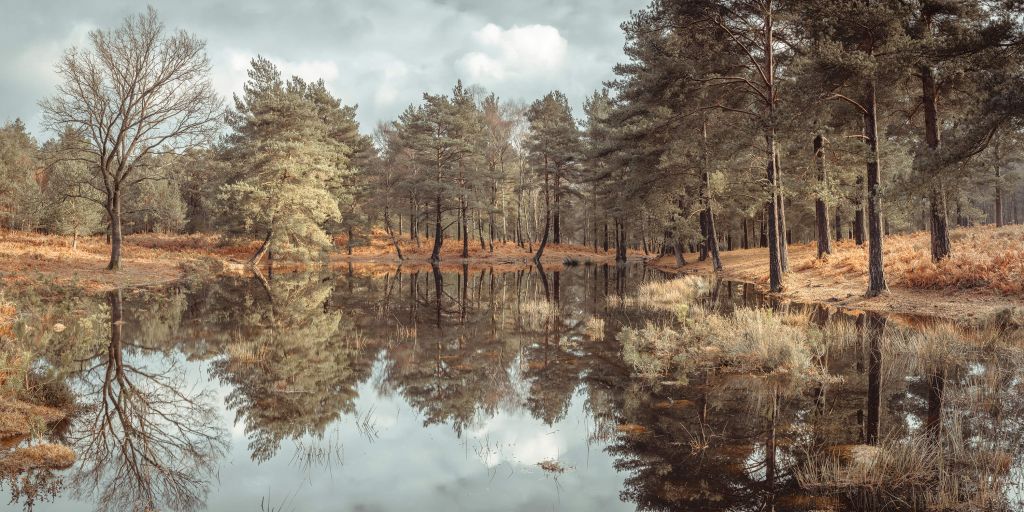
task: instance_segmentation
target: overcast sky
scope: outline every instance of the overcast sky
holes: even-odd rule
[[[226,96],[241,89],[249,59],[259,53],[271,59],[288,75],[326,79],[332,92],[346,103],[359,104],[359,120],[367,132],[379,121],[395,118],[408,104],[419,101],[423,92],[446,92],[461,78],[468,84],[479,84],[505,98],[531,100],[557,87],[568,95],[578,116],[583,98],[612,76],[611,67],[622,59],[623,36],[618,26],[631,12],[648,4],[646,0],[195,0],[152,1],[169,28],[183,28],[207,40],[215,87]],[[116,27],[125,16],[142,11],[145,4],[131,0],[0,0],[4,28],[0,32],[0,122],[22,117],[37,138],[44,139],[37,101],[52,93],[57,79],[52,67],[66,47],[83,44],[90,29]]]

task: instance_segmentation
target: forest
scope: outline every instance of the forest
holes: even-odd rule
[[[112,29],[93,32],[86,47],[69,49],[56,65],[60,86],[39,103],[52,138],[39,144],[16,119],[0,130],[0,224],[7,229],[78,236],[104,235],[110,246],[109,269],[120,269],[122,241],[129,233],[215,233],[224,243],[260,241],[246,260],[254,266],[266,256],[307,262],[384,238],[402,260],[402,240],[429,249],[428,261],[441,261],[443,244],[455,244],[460,258],[512,244],[539,260],[548,244],[576,244],[625,262],[628,252],[670,256],[679,267],[690,253],[721,271],[723,251],[764,247],[769,290],[782,291],[790,244],[814,243],[817,258],[826,258],[844,238],[866,248],[868,296],[885,292],[884,236],[927,231],[932,263],[952,256],[952,228],[1021,222],[1020,150],[1022,25],[1015,2],[942,0],[857,2],[704,0],[683,2],[655,1],[623,22],[625,59],[577,111],[557,89],[533,101],[501,98],[479,86],[457,82],[449,92],[426,92],[395,119],[366,128],[356,121],[357,106],[335,96],[324,82],[286,76],[266,57],[253,58],[242,92],[226,102],[212,88],[204,40],[191,33],[166,29],[153,8]]]
[[[1024,511],[1024,50],[1024,4],[1018,0],[655,0],[634,10],[568,0],[557,9],[608,40],[590,21],[616,13],[608,27],[624,44],[599,66],[604,80],[583,79],[590,54],[567,51],[587,44],[562,14],[546,18],[526,7],[433,2],[417,13],[437,42],[363,4],[357,29],[329,47],[347,67],[298,66],[277,52],[291,38],[317,39],[322,19],[333,33],[339,2],[295,2],[286,9],[251,0],[252,6],[232,5],[230,20],[262,40],[235,63],[235,76],[218,69],[234,36],[214,10],[139,9],[59,42],[52,87],[38,90],[38,119],[8,117],[0,94],[0,468],[0,511],[408,510],[543,510]],[[562,86],[517,97],[514,78],[487,88],[469,73],[422,82],[376,123],[375,100],[338,86],[340,72],[365,80],[365,63],[382,57],[356,51],[360,30],[440,54],[452,72],[481,40]],[[551,67],[543,52],[553,48],[581,66]],[[20,24],[47,17],[34,7],[12,14]],[[468,48],[442,51],[440,38],[451,35]],[[398,91],[391,83],[372,83],[369,90]],[[11,66],[32,74],[24,58]]]

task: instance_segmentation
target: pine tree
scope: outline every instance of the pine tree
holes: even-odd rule
[[[225,221],[230,223],[234,233],[261,237],[263,242],[248,262],[255,266],[269,250],[306,257],[314,250],[330,248],[333,244],[324,226],[327,221],[341,222],[338,196],[330,187],[348,172],[346,165],[350,148],[330,135],[330,129],[319,116],[318,105],[305,96],[304,83],[297,79],[284,83],[276,67],[267,59],[259,57],[252,61],[243,95],[235,98],[235,108],[229,113],[228,120],[233,132],[228,138],[227,149],[239,173],[239,178],[221,188],[220,196]]]

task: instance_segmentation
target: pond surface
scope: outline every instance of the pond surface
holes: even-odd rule
[[[885,361],[871,345],[828,354],[825,364],[838,378],[833,385],[787,390],[743,374],[704,374],[665,383],[639,379],[623,358],[616,332],[665,315],[616,305],[615,296],[632,293],[641,282],[666,278],[646,269],[585,266],[559,272],[471,270],[460,272],[359,271],[227,278],[159,289],[125,290],[96,300],[110,326],[88,357],[79,358],[69,379],[83,409],[51,436],[75,449],[80,460],[69,470],[34,472],[3,481],[4,491],[14,497],[4,510],[232,510],[312,511],[491,510],[808,510],[836,505],[836,500],[808,497],[798,488],[793,469],[809,446],[857,444],[916,432],[939,420],[943,407],[958,407],[943,395],[960,382],[983,383],[992,362],[974,362],[924,373]],[[705,302],[724,311],[765,302],[750,286],[717,281]],[[1020,395],[1017,370],[991,384],[1001,393]],[[1020,467],[1020,454],[1011,451],[1011,472]],[[987,442],[983,425],[971,434]]]

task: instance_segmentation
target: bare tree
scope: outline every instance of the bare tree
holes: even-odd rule
[[[101,193],[110,224],[111,256],[108,269],[119,270],[122,238],[121,211],[124,190],[138,182],[153,178],[143,170],[147,157],[155,154],[183,151],[208,141],[216,131],[224,107],[209,80],[210,64],[205,52],[205,41],[183,31],[167,34],[154,9],[149,8],[146,13],[126,18],[120,27],[106,31],[96,30],[89,34],[90,43],[87,48],[70,48],[55,67],[62,80],[55,96],[40,102],[46,126],[57,131],[70,128],[83,136],[83,158],[93,168],[91,185]]]

